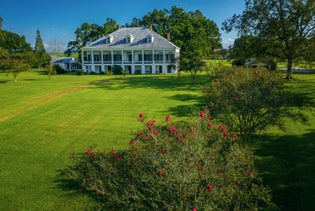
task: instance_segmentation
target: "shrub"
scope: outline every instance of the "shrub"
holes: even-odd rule
[[[114,210],[227,210],[253,210],[267,206],[270,201],[269,188],[263,186],[257,172],[254,167],[254,156],[249,148],[242,148],[237,141],[237,136],[229,133],[228,128],[223,125],[218,125],[210,120],[210,116],[201,112],[199,119],[193,119],[189,122],[173,123],[169,115],[166,116],[166,126],[157,126],[155,120],[146,120],[142,113],[139,117],[145,128],[129,141],[130,149],[121,151],[100,152],[94,147],[88,148],[84,155],[70,155],[74,162],[67,172],[67,178],[77,183],[97,199],[105,209]]]
[[[84,75],[84,73],[83,69],[77,69],[77,75]]]
[[[202,89],[207,107],[211,113],[216,113],[215,117],[225,124],[229,126],[230,129],[239,133],[244,143],[249,142],[252,134],[263,130],[268,126],[273,125],[278,126],[283,129],[283,118],[288,117],[302,120],[307,118],[302,113],[296,111],[289,106],[292,100],[292,96],[289,91],[285,89],[284,80],[275,72],[271,72],[264,69],[258,69],[237,68],[224,71],[224,74],[219,75],[210,83],[204,86]]]
[[[108,70],[104,72],[104,74],[110,76],[108,75],[112,75],[112,71]]]
[[[232,61],[232,66],[238,66],[236,67],[243,66],[245,65],[245,59],[239,58],[241,59],[236,59]]]
[[[57,73],[58,74],[63,74],[67,72],[62,68],[62,67],[57,64],[55,64],[54,63],[53,68]]]
[[[126,75],[129,75],[129,71],[128,70],[124,70],[123,72],[122,70],[122,74],[125,78]]]
[[[142,74],[141,69],[137,69],[136,71],[135,69],[135,74]]]
[[[117,65],[114,65],[112,69],[113,74],[116,75],[121,75],[122,73],[122,67]]]

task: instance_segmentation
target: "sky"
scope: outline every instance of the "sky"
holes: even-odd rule
[[[66,46],[68,42],[75,39],[75,31],[82,23],[86,22],[90,24],[95,23],[102,26],[106,21],[107,17],[115,20],[118,24],[123,25],[127,23],[131,23],[133,18],[141,18],[155,9],[171,9],[172,6],[183,8],[186,12],[200,10],[205,17],[215,22],[220,29],[223,22],[234,14],[240,14],[244,9],[244,0],[89,0],[10,0],[0,0],[0,16],[3,20],[2,25],[2,29],[10,31],[25,36],[27,42],[34,46],[36,38],[36,30],[39,29],[43,42],[48,49],[51,42],[58,41]],[[236,37],[236,32],[228,33],[221,31],[222,42],[224,47],[231,45]]]

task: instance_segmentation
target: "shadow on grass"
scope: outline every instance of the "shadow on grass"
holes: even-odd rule
[[[194,81],[191,80],[190,76],[182,76],[180,80],[176,76],[164,75],[152,75],[154,76],[146,75],[142,75],[140,76],[130,76],[124,77],[122,76],[110,77],[99,80],[93,81],[90,84],[100,88],[108,90],[129,89],[145,88],[149,87],[154,89],[169,90],[194,90],[199,89],[199,85],[205,83],[207,79],[206,77],[202,76],[199,77]]]
[[[269,136],[265,135],[260,137],[254,145],[257,157],[256,166],[262,174],[264,184],[268,185],[272,188],[273,201],[277,206],[279,210],[315,210],[315,167],[315,130],[313,130],[308,133],[298,136],[292,136],[288,135],[280,137]]]
[[[64,194],[64,197],[70,198],[74,198],[77,200],[79,199],[77,198],[89,196],[89,201],[87,205],[86,203],[86,207],[82,207],[83,210],[99,210],[99,205],[92,194],[82,189],[79,184],[78,184],[72,180],[67,178],[66,177],[65,172],[66,174],[66,170],[60,170],[57,172],[57,176],[54,182],[55,182],[56,188],[63,190]],[[86,208],[88,207],[89,209]]]
[[[175,100],[179,101],[186,102],[190,101],[192,103],[189,105],[181,105],[169,108],[169,110],[170,114],[175,115],[181,117],[190,117],[191,115],[196,113],[200,111],[200,110],[204,105],[200,102],[203,102],[203,98],[200,96],[192,94],[176,94],[178,95],[170,96],[169,99],[171,100]]]

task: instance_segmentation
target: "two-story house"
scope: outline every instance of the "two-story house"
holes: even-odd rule
[[[93,72],[98,73],[109,71],[116,65],[121,66],[123,70],[127,70],[131,74],[139,73],[143,74],[176,73],[178,69],[178,58],[181,50],[167,39],[161,36],[155,32],[145,27],[127,27],[125,28],[121,28],[89,44],[82,49],[82,67],[85,73],[89,73]]]

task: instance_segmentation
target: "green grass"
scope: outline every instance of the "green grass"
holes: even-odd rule
[[[198,83],[204,82],[205,76],[199,76],[196,83],[192,83],[189,76],[184,75],[179,81],[172,75],[161,75],[151,76],[147,75],[120,77],[97,75],[78,76],[74,75],[58,75],[49,80],[48,76],[37,71],[21,73],[18,83],[13,83],[12,76],[0,73],[0,100],[1,104],[0,115],[0,210],[96,210],[96,204],[88,196],[74,191],[70,184],[64,182],[60,174],[70,163],[68,156],[68,152],[84,153],[88,147],[95,144],[101,149],[126,148],[130,140],[141,126],[138,122],[138,114],[142,112],[149,118],[153,118],[160,122],[164,121],[165,114],[169,114],[178,120],[188,117],[195,111],[199,110],[201,98]],[[309,125],[304,125],[290,121],[287,122],[288,129],[285,133],[273,128],[258,137],[254,144],[257,154],[257,165],[263,176],[265,183],[271,186],[276,204],[275,210],[315,210],[313,198],[315,186],[314,179],[315,174],[313,170],[315,162],[314,151],[315,120],[311,117]],[[315,93],[315,74],[304,75],[295,75],[296,80],[289,83],[288,87],[303,97],[304,101],[299,103],[308,106],[302,110],[314,118],[312,109],[314,105]]]
[[[196,86],[191,83],[190,79],[184,76],[181,80],[177,80],[175,76],[129,76],[125,79],[121,77],[110,77],[102,75],[87,76],[65,75],[54,76],[51,80],[40,72],[26,72],[21,74],[18,83],[14,84],[11,77],[7,77],[6,74],[0,74],[0,97],[1,101],[0,120],[0,134],[1,140],[0,144],[1,156],[0,164],[1,168],[0,175],[0,210],[81,210],[93,207],[93,203],[88,197],[74,192],[63,183],[60,176],[60,171],[64,170],[69,164],[68,153],[72,151],[76,153],[84,153],[89,146],[97,144],[100,149],[127,148],[130,140],[141,126],[138,122],[138,115],[142,112],[149,118],[154,118],[158,121],[163,121],[166,114],[181,118],[189,115],[194,109],[198,109],[200,97]]]

